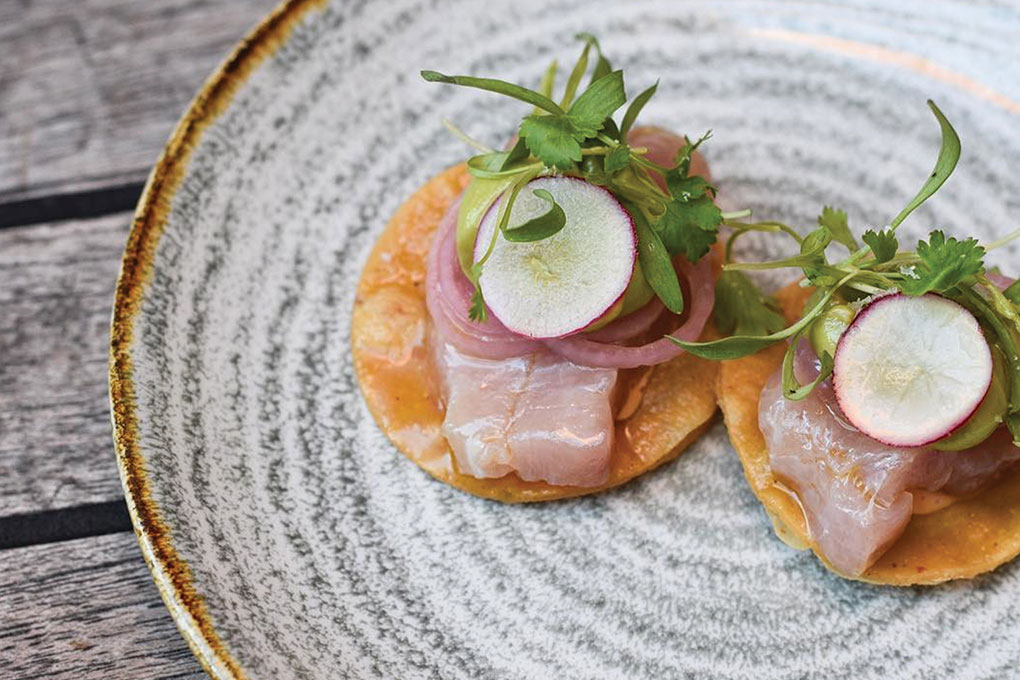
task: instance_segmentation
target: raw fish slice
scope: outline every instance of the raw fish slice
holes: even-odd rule
[[[434,350],[446,405],[442,431],[449,442],[460,472],[481,478],[501,477],[515,470],[522,479],[567,486],[597,486],[607,481],[613,442],[614,425],[610,399],[617,375],[615,369],[596,369],[579,366],[546,353],[502,360],[479,359],[465,354],[435,337]]]
[[[768,446],[770,463],[775,476],[796,492],[805,513],[812,540],[836,569],[847,574],[858,575],[893,542],[910,520],[913,499],[902,493],[913,455],[881,444],[874,446],[863,436],[848,429],[834,417],[816,391],[800,402],[789,401],[783,396],[780,376],[776,375],[770,379],[761,395],[759,421]]]
[[[598,486],[607,482],[613,442],[614,428],[611,399],[617,376],[617,370],[582,367],[549,354],[536,356],[528,387],[519,400],[508,436],[513,466],[521,478],[528,481],[543,480],[552,484],[578,486]]]
[[[940,452],[925,448],[898,448],[883,444],[854,429],[839,411],[828,380],[802,401],[790,401],[783,396],[779,371],[766,384],[759,401],[759,424],[768,447],[771,469],[777,478],[796,492],[805,513],[812,540],[834,569],[852,576],[861,575],[903,532],[913,513],[912,488],[961,494],[978,490],[1020,456],[1009,437],[1000,433],[974,449],[957,452]],[[817,375],[817,367],[811,366],[813,355],[804,345],[798,352],[798,379],[805,383]]]
[[[1009,465],[1020,459],[1020,449],[1013,442],[1012,437],[1006,428],[1001,428],[983,443],[972,449],[952,453],[953,459],[951,476],[942,490],[950,494],[963,496],[971,494],[983,486],[991,479],[997,478]]]
[[[463,473],[480,478],[498,478],[512,472],[506,434],[519,396],[527,383],[533,359],[531,355],[501,360],[479,359],[462,353],[447,343],[437,343],[435,351],[436,365],[443,388],[447,408],[442,430],[452,449],[458,466]]]

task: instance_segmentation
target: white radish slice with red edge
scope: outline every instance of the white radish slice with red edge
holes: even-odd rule
[[[533,180],[523,187],[513,205],[507,228],[512,229],[549,211],[550,204],[532,193],[540,188],[548,191],[563,210],[566,218],[564,227],[551,237],[535,242],[511,242],[501,236],[497,237],[492,253],[484,263],[479,283],[487,305],[494,316],[509,330],[534,338],[557,338],[577,332],[618,311],[633,274],[637,256],[636,235],[631,217],[610,192],[579,178],[565,177],[543,177]],[[497,224],[502,198],[489,211],[480,225],[475,245],[474,258],[477,263],[488,249]]]
[[[967,309],[952,301],[934,294],[912,297],[901,293],[879,297],[862,310],[841,338],[835,352],[833,382],[839,406],[850,422],[866,435],[892,446],[911,447],[925,446],[950,434],[974,413],[984,398],[992,382],[993,360],[990,348],[976,319]]]

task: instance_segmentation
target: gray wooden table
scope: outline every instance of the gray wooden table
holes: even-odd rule
[[[106,378],[109,316],[119,261],[141,185],[178,117],[206,77],[233,46],[272,6],[275,0],[0,0],[0,678],[205,678],[164,607],[141,556],[126,513],[112,447]]]

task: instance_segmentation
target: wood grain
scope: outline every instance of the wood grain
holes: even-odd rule
[[[0,7],[0,202],[142,180],[156,159],[173,126],[201,84],[249,29],[276,4],[274,0],[165,0],[141,3],[134,0],[89,0],[71,3],[64,0],[7,0]]]
[[[131,532],[0,552],[0,642],[0,676],[8,680],[51,678],[86,680],[114,678],[148,679],[153,678],[198,680],[206,677],[163,605]]]
[[[125,213],[96,219],[0,230],[0,452],[0,516],[117,499],[122,495],[113,451],[108,401],[107,364],[110,310],[120,258],[130,223],[130,215]]]

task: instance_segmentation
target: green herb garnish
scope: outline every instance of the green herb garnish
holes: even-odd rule
[[[470,320],[478,322],[484,322],[487,317],[485,302],[480,286],[477,285],[477,276],[481,276],[479,271],[474,280],[475,284],[475,288],[472,298],[472,304],[469,310],[469,316]]]
[[[562,114],[564,110],[547,96],[524,87],[501,80],[488,78],[480,78],[468,76],[449,76],[432,70],[422,70],[421,75],[425,81],[452,84],[479,89],[505,95],[533,105],[537,108],[553,114]]]
[[[564,211],[556,202],[550,192],[544,189],[537,189],[532,194],[551,205],[548,212],[534,218],[514,228],[504,230],[503,235],[509,242],[532,242],[542,240],[556,234],[565,226],[566,218]]]
[[[873,264],[882,264],[891,260],[894,258],[899,248],[899,244],[893,229],[888,229],[877,232],[872,230],[867,230],[863,235],[862,239],[870,248],[875,259]]]
[[[806,385],[801,385],[798,381],[795,374],[795,364],[796,354],[800,340],[806,332],[806,328],[792,338],[783,359],[781,377],[784,397],[793,401],[803,400],[820,384],[832,375],[834,364],[833,357],[827,354],[822,356],[819,374],[812,382]]]
[[[659,223],[664,244],[670,252],[683,254],[690,262],[695,262],[706,254],[718,238],[718,228],[723,219],[721,211],[714,202],[715,190],[703,177],[686,175],[690,164],[690,151],[683,153],[677,167],[666,174],[667,185],[671,196],[665,207],[665,212]],[[688,143],[684,150],[691,149],[695,146]]]
[[[850,274],[835,287],[824,292],[812,309],[793,325],[767,335],[750,334],[746,335],[734,335],[714,341],[704,342],[684,342],[675,339],[671,340],[696,356],[709,359],[720,360],[737,359],[754,354],[779,342],[796,336],[806,329],[816,317],[826,309],[828,304],[835,294],[835,290],[850,281],[857,274]]]
[[[902,253],[895,231],[902,221],[942,186],[957,164],[961,150],[959,136],[936,105],[928,101],[943,134],[936,166],[916,196],[903,208],[886,229],[865,231],[858,246],[844,212],[826,206],[818,219],[818,228],[802,238],[794,228],[778,222],[749,223],[725,218],[722,223],[733,230],[726,243],[724,271],[717,289],[715,320],[721,331],[734,335],[713,342],[697,343],[672,340],[695,355],[711,359],[734,359],[747,356],[776,343],[792,339],[783,363],[784,394],[791,399],[804,398],[831,373],[832,356],[822,352],[822,374],[811,385],[798,385],[792,367],[798,341],[835,306],[866,296],[898,291],[914,296],[935,292],[966,306],[984,326],[991,342],[1003,351],[1011,372],[1012,388],[1007,422],[1014,437],[1020,443],[1020,284],[1015,283],[1002,292],[983,275],[985,252],[1020,236],[1020,230],[984,248],[974,239],[947,238],[941,230],[934,230],[911,251]],[[800,320],[787,328],[776,328],[767,299],[761,296],[750,280],[728,278],[742,270],[774,269],[788,267],[801,268],[804,278],[817,288]],[[797,242],[799,254],[772,262],[742,263],[732,262],[733,243],[742,236],[755,231],[783,234]],[[836,243],[848,253],[841,261],[830,262],[825,251]]]
[[[538,90],[496,79],[446,75],[433,71],[421,71],[424,80],[470,87],[504,95],[531,105],[534,110],[524,117],[518,129],[518,140],[510,151],[493,151],[450,126],[457,135],[482,152],[468,160],[468,172],[476,178],[509,182],[501,194],[502,226],[493,235],[494,240],[500,234],[512,241],[539,241],[561,230],[562,210],[551,196],[539,196],[551,204],[550,212],[510,230],[506,227],[515,197],[526,182],[540,175],[561,174],[579,177],[611,191],[629,211],[636,225],[642,275],[668,309],[681,314],[685,302],[671,257],[682,255],[693,263],[705,255],[716,240],[723,215],[714,204],[715,190],[702,178],[689,176],[692,153],[708,136],[686,143],[670,166],[660,166],[644,157],[648,150],[629,146],[626,139],[642,110],[657,91],[657,83],[644,90],[629,103],[619,124],[612,118],[627,102],[623,73],[613,69],[594,36],[581,33],[577,37],[585,46],[570,72],[558,103],[553,96],[558,69],[554,61],[543,75]],[[480,322],[486,320],[486,308],[477,284],[488,253],[476,265],[461,264],[477,289],[469,317]],[[592,73],[586,87],[581,85],[589,69]]]
[[[723,271],[716,283],[716,297],[714,311],[714,319],[718,330],[725,335],[750,336],[766,336],[782,330],[786,324],[782,311],[774,298],[762,295],[757,287],[746,275],[738,270]]]
[[[625,203],[624,205],[632,215],[638,240],[638,259],[644,275],[652,289],[668,309],[677,315],[683,312],[684,302],[679,282],[670,257],[658,233],[652,228],[639,208]]]
[[[1003,291],[1004,296],[1011,302],[1017,305],[1020,305],[1020,280],[1017,280],[1009,286]]]
[[[942,231],[932,231],[927,242],[923,240],[919,241],[916,250],[918,261],[900,283],[900,289],[907,294],[916,296],[931,292],[944,292],[959,285],[982,271],[985,251],[974,238],[962,241],[952,238],[947,239]]]
[[[842,210],[836,210],[826,205],[818,219],[818,224],[827,229],[833,240],[845,246],[848,250],[853,251],[857,250],[859,246],[849,227],[846,213]]]

